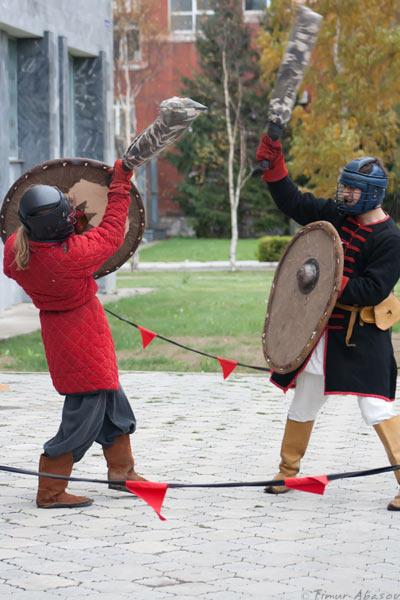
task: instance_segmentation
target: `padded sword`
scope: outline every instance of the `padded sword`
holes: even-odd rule
[[[268,111],[267,133],[272,140],[278,140],[281,136],[284,128],[290,120],[299,87],[306,68],[310,60],[312,49],[315,43],[322,20],[322,16],[303,5],[298,5],[296,19],[290,34],[272,93]],[[260,162],[260,167],[266,171],[269,167],[269,160],[264,160]]]
[[[128,171],[136,168],[149,160],[177,141],[191,124],[199,115],[207,110],[207,107],[189,98],[177,97],[172,97],[161,102],[159,114],[155,121],[134,139],[122,157],[122,165]]]

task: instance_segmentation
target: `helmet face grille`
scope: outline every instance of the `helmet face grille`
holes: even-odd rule
[[[351,186],[345,183],[339,182],[336,191],[336,200],[340,213],[362,214],[371,210],[372,210],[382,203],[386,190],[383,188],[379,188],[376,186],[366,186],[371,189],[363,190],[352,185]],[[348,191],[351,187],[354,191]]]
[[[388,183],[388,179],[385,173],[379,165],[373,162],[375,159],[368,157],[364,157],[350,162],[342,171],[339,178],[336,191],[336,200],[340,213],[362,214],[374,209],[381,205],[385,196]],[[359,169],[365,165],[372,163],[372,167],[370,173],[360,173]],[[357,202],[353,201],[358,198]]]

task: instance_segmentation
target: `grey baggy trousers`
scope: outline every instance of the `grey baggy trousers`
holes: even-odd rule
[[[121,435],[134,432],[136,428],[136,420],[128,400],[121,386],[118,391],[109,391],[101,390],[94,393],[66,395],[62,412],[62,419],[57,434],[44,444],[44,455],[54,458],[72,451],[74,462],[78,462],[94,442],[106,447],[111,446],[117,437]]]

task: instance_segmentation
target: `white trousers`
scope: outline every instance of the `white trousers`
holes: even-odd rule
[[[328,398],[324,393],[324,375],[317,375],[303,371],[297,378],[296,383],[295,394],[288,413],[288,418],[292,420],[302,422],[313,421]],[[362,417],[365,423],[372,426],[396,416],[393,406],[393,402],[389,402],[375,397],[356,396],[358,401]]]
[[[313,421],[328,398],[324,393],[323,361],[325,344],[325,333],[316,346],[306,367],[302,373],[297,377],[294,397],[288,413],[288,418],[292,420],[302,422]],[[372,426],[396,416],[392,403],[376,397],[356,396],[358,401],[362,417],[365,423]]]

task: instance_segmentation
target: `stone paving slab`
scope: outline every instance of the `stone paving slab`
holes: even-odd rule
[[[323,496],[294,491],[281,496],[266,495],[259,487],[168,489],[161,513],[168,519],[162,523],[149,506],[133,495],[115,492],[99,484],[71,482],[70,491],[91,496],[95,503],[87,508],[43,511],[35,507],[36,477],[20,476],[0,471],[0,599],[24,600],[111,599],[165,600],[171,598],[209,600],[275,599],[290,600],[325,600],[332,598],[368,600],[400,598],[398,541],[400,532],[400,513],[386,511],[386,506],[397,490],[393,473],[331,482]],[[121,381],[136,415],[139,427],[132,440],[138,471],[151,480],[188,483],[265,480],[275,475],[283,428],[290,399],[273,387],[263,375],[234,374],[225,382],[220,374],[122,372]],[[63,400],[53,389],[48,373],[0,373],[0,464],[36,470],[43,442],[57,432]],[[386,455],[374,431],[362,422],[356,401],[350,397],[330,397],[318,420],[302,468],[302,475],[314,475],[371,468],[387,464]],[[107,476],[101,448],[95,445],[75,468],[72,475],[101,479]]]

